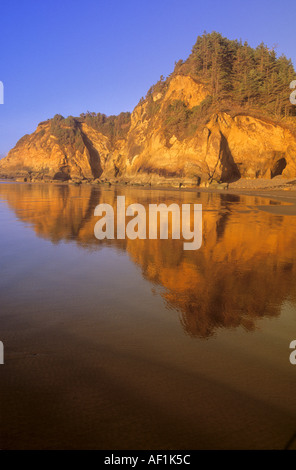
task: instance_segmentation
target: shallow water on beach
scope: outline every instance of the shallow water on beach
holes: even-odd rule
[[[267,197],[221,193],[62,185],[0,183],[0,306],[0,340],[4,343],[5,364],[0,366],[1,398],[0,449],[275,449],[296,447],[296,367],[289,362],[290,342],[296,338],[296,217],[289,204]],[[94,209],[100,203],[108,203],[115,207],[117,195],[124,195],[127,204],[140,203],[146,207],[151,203],[203,204],[203,239],[201,249],[184,252],[182,240],[97,240],[94,235]]]

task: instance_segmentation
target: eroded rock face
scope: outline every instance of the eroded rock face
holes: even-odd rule
[[[288,129],[276,123],[246,115],[232,116],[225,112],[219,112],[211,115],[206,124],[197,125],[192,133],[181,137],[174,134],[169,122],[168,111],[169,107],[180,106],[189,112],[199,109],[209,97],[208,91],[204,85],[197,83],[189,76],[175,75],[161,91],[157,91],[137,105],[131,116],[130,128],[125,138],[113,140],[84,122],[77,120],[75,131],[79,144],[68,141],[61,143],[52,132],[51,120],[41,123],[33,134],[26,136],[11,150],[6,158],[0,161],[0,174],[31,180],[93,180],[97,179],[145,184],[153,184],[164,183],[174,185],[196,185],[204,181],[214,180],[225,182],[231,182],[241,178],[271,178],[280,174],[287,177],[296,177],[296,138]],[[68,127],[61,123],[61,127],[64,131]]]
[[[101,175],[102,171],[99,151],[107,149],[108,143],[106,142],[107,138],[101,134],[91,135],[94,139],[94,144],[89,138],[80,131],[83,144],[79,150],[69,143],[62,147],[56,138],[51,132],[51,122],[47,121],[39,125],[33,134],[23,137],[9,153],[7,157],[0,162],[0,173],[8,176],[12,175],[29,177],[44,180],[48,179],[65,180],[80,178],[88,178],[92,179]],[[95,143],[99,150],[98,150],[93,147]]]

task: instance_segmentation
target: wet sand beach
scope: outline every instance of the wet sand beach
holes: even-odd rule
[[[247,189],[180,191],[140,188],[106,188],[90,185],[75,186],[65,185],[4,183],[0,185],[1,336],[5,349],[5,363],[1,368],[1,405],[0,448],[5,449],[270,449],[295,448],[296,417],[295,368],[289,361],[290,342],[296,338],[296,195],[294,191]],[[117,195],[125,195],[127,203],[201,203],[203,207],[203,246],[195,252],[184,252],[181,240],[97,240],[94,236],[94,207],[103,202],[115,206]]]

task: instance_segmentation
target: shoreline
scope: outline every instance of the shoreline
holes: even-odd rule
[[[285,178],[274,178],[273,180],[255,179],[241,179],[233,183],[229,183],[228,189],[214,187],[202,187],[198,186],[194,187],[188,187],[184,186],[180,187],[168,185],[151,185],[138,183],[130,184],[126,184],[122,182],[105,182],[85,181],[78,184],[72,181],[60,181],[56,180],[48,181],[18,181],[15,179],[8,179],[0,178],[0,184],[32,184],[74,186],[90,186],[114,189],[119,188],[133,189],[138,190],[161,191],[214,193],[218,194],[244,196],[265,197],[289,204],[288,206],[279,205],[272,206],[268,205],[268,212],[277,213],[280,215],[279,207],[290,207],[290,210],[285,209],[283,215],[296,215],[296,178],[287,179]]]

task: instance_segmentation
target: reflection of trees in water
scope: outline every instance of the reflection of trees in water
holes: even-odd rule
[[[166,288],[161,294],[167,303],[168,307],[173,307],[179,310],[181,322],[185,331],[191,336],[207,337],[211,336],[217,328],[234,328],[241,326],[250,332],[256,328],[256,320],[261,317],[278,315],[283,301],[295,291],[295,265],[294,260],[289,265],[289,271],[286,263],[277,263],[277,253],[258,253],[258,257],[247,259],[240,253],[238,248],[233,246],[232,257],[226,252],[224,260],[217,260],[210,248],[196,253],[193,260],[174,249],[175,255],[178,261],[175,266],[167,266],[155,250],[151,254],[150,262],[145,256],[145,264],[141,263],[141,251],[133,250],[132,254],[143,269],[145,278]]]
[[[234,328],[241,326],[250,331],[256,327],[256,320],[261,317],[279,315],[282,302],[288,297],[294,296],[295,276],[295,258],[296,226],[294,218],[284,217],[279,218],[267,213],[246,210],[247,206],[254,204],[254,198],[227,194],[198,193],[201,199],[197,201],[194,193],[172,193],[161,191],[128,190],[124,192],[127,204],[138,202],[143,204],[164,202],[168,204],[178,200],[182,203],[198,202],[203,204],[203,243],[201,250],[184,252],[182,240],[120,240],[97,242],[93,232],[96,219],[93,214],[97,204],[104,202],[112,205],[116,216],[116,190],[107,190],[92,186],[44,185],[28,185],[2,184],[0,188],[0,196],[5,199],[21,220],[30,224],[38,235],[55,242],[70,240],[85,248],[97,249],[107,244],[128,252],[132,260],[141,267],[144,278],[162,287],[161,293],[169,308],[179,309],[182,327],[190,336],[209,337],[219,328]],[[265,199],[257,198],[257,204],[268,204]]]

